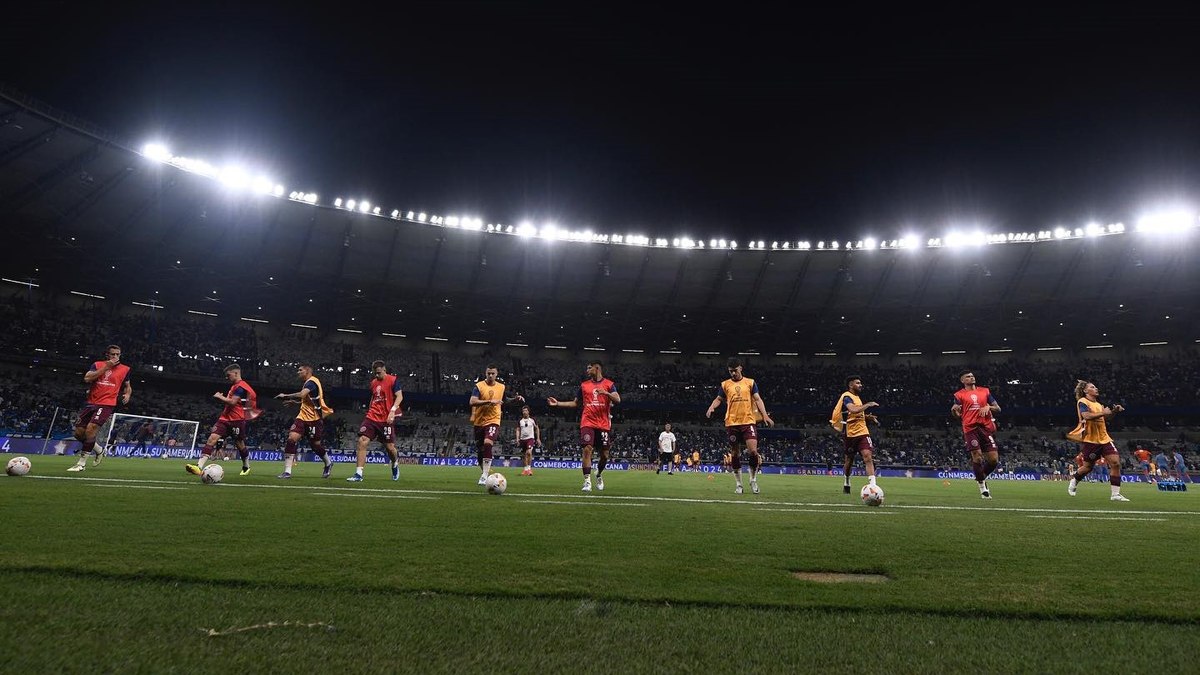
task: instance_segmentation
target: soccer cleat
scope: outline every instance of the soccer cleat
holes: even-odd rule
[[[1068,492],[1069,496],[1076,496],[1077,492],[1077,479],[1072,478],[1068,486]]]
[[[96,466],[102,462],[107,453],[107,447],[96,444],[95,449],[95,453],[92,462],[92,466]]]
[[[198,465],[194,464],[185,464],[185,471],[190,474],[195,475],[199,475],[203,472]]]
[[[1119,493],[1110,496],[1110,501],[1129,502],[1130,500]]]
[[[486,475],[482,475],[479,479],[478,481],[478,485],[485,485],[486,483]]]
[[[590,479],[584,482],[582,489],[583,492],[592,492],[592,485]]]
[[[81,472],[85,470],[86,466],[81,464],[77,464],[70,467],[66,470],[69,472]]]
[[[398,481],[399,477],[399,467],[398,463],[393,464],[391,468],[392,478],[393,481]]]
[[[759,494],[760,491],[757,483],[756,479],[752,479],[750,482],[751,489],[753,494]]]
[[[605,488],[603,478],[597,475],[597,482],[596,486],[598,491],[604,491]]]
[[[278,475],[277,474],[277,479],[290,479],[292,478],[292,474],[286,471]]]
[[[331,477],[331,473],[333,464],[334,463],[330,462],[325,464],[322,475],[322,479],[327,479]]]
[[[743,487],[741,484],[737,484],[735,488],[735,495],[739,495],[743,494]]]
[[[674,475],[674,472],[669,470],[668,475]]]
[[[363,478],[362,475],[356,473],[346,479],[347,482],[362,482]]]
[[[844,484],[843,487],[843,493],[846,494],[851,494],[851,486],[848,484]]]
[[[250,474],[250,468],[247,466],[243,466],[241,470],[239,475],[242,476],[246,476]]]
[[[980,485],[980,494],[982,499],[991,499],[990,491],[985,482]]]

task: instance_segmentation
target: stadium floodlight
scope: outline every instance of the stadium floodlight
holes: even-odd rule
[[[730,241],[729,245],[731,249],[736,249],[738,246],[738,242],[735,240],[731,241]]]
[[[231,166],[221,170],[218,174],[218,178],[226,187],[236,190],[241,190],[247,188],[250,183],[250,178],[244,169],[238,166]]]
[[[446,225],[449,227],[457,227],[459,224],[459,217],[455,216],[450,216],[446,218]]]
[[[343,202],[342,198],[339,197],[334,199],[334,206],[338,208],[342,208]]]
[[[1070,232],[1062,227],[1056,227],[1053,232],[1053,236],[1057,239],[1064,239],[1070,236]]]
[[[877,244],[876,240],[869,237],[859,243],[859,248],[865,248],[869,250],[876,248]]]
[[[824,250],[826,247],[826,243],[823,241],[819,241],[817,245],[817,249]]]
[[[760,249],[764,249],[765,245],[764,241],[760,240],[757,243],[757,248]]]
[[[391,213],[391,217],[395,219],[399,218],[400,214],[399,210],[394,209]]]
[[[274,196],[279,197],[283,195],[284,191],[284,187],[280,184],[275,184],[273,191]]]
[[[151,142],[144,145],[142,149],[142,154],[149,159],[162,162],[167,162],[171,160],[172,156],[168,148],[164,145],[160,143]]]
[[[253,191],[260,194],[270,194],[273,189],[272,182],[264,176],[260,176],[253,180],[252,187]]]
[[[345,204],[347,209],[351,210],[355,210],[357,205],[357,201],[353,199],[349,199]]]
[[[1086,236],[1091,237],[1095,237],[1104,233],[1104,228],[1099,223],[1091,222],[1084,227]]]
[[[368,201],[364,200],[359,205],[359,211],[362,213],[366,213],[370,210],[371,206]]]
[[[537,231],[531,223],[527,222],[522,222],[516,229],[517,236],[527,238],[536,235]],[[508,231],[512,232],[511,226],[510,226]]]
[[[382,209],[378,206],[377,206],[373,208],[372,213],[376,215],[379,215],[381,210]]]
[[[419,212],[417,216],[416,220],[420,222],[426,222],[427,218],[427,214],[423,212]]]
[[[777,241],[772,241],[771,248],[776,251],[779,247],[779,242]]]
[[[1108,225],[1109,232],[1114,233],[1124,233],[1126,229],[1125,225],[1119,222],[1112,224]]]
[[[835,240],[831,242],[830,247],[833,250],[838,250],[840,247],[839,242]]]
[[[724,239],[718,239],[716,242],[715,246],[717,246],[721,248],[725,248],[727,245],[727,241]]]
[[[1143,215],[1138,221],[1136,228],[1138,232],[1155,233],[1171,233],[1182,232],[1195,226],[1197,221],[1195,213],[1185,209],[1174,209]]]

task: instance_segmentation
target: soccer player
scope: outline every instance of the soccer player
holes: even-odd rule
[[[120,362],[122,351],[118,345],[109,345],[106,349],[106,360],[94,362],[83,378],[84,383],[90,385],[85,406],[79,414],[74,430],[74,438],[82,443],[77,463],[67,470],[73,472],[85,471],[87,455],[94,452],[93,466],[99,465],[108,449],[96,447],[97,430],[106,423],[113,413],[117,403],[119,393],[122,405],[128,404],[133,390],[128,379],[130,367]]]
[[[569,401],[560,401],[553,397],[547,399],[549,406],[571,408],[582,407],[580,426],[580,440],[583,447],[582,471],[584,476],[583,492],[592,492],[591,473],[593,450],[599,448],[599,460],[596,475],[598,492],[604,490],[603,472],[607,464],[611,442],[611,409],[613,404],[620,404],[621,398],[615,384],[604,376],[602,363],[595,359],[587,365],[587,377],[581,384],[576,398]]]
[[[743,444],[749,455],[751,491],[756,495],[760,492],[756,479],[762,464],[757,448],[758,442],[754,411],[758,411],[764,424],[769,427],[775,424],[767,412],[755,380],[744,376],[744,366],[740,359],[735,357],[728,360],[727,369],[730,377],[721,384],[717,394],[705,414],[709,419],[722,402],[726,403],[725,427],[730,448],[732,468],[735,478],[735,494],[744,494],[741,478],[741,448]]]
[[[1155,478],[1151,472],[1151,453],[1147,450],[1139,445],[1135,450],[1134,455],[1140,465],[1146,480],[1149,484],[1155,482]]]
[[[1076,496],[1078,482],[1084,479],[1091,471],[1096,461],[1102,457],[1110,470],[1111,501],[1125,502],[1130,501],[1120,493],[1121,480],[1119,454],[1106,428],[1106,419],[1124,410],[1122,405],[1105,406],[1098,402],[1098,389],[1095,384],[1079,379],[1075,389],[1077,400],[1078,425],[1067,437],[1080,443],[1083,462],[1069,483],[1068,492],[1069,496]]]
[[[670,423],[665,423],[663,432],[660,432],[658,439],[660,468],[655,473],[660,474],[665,468],[669,475],[673,475],[673,460],[676,448],[676,438],[672,431],[672,427]]]
[[[324,401],[322,384],[313,374],[313,367],[309,364],[300,364],[297,369],[297,376],[304,383],[298,392],[278,394],[275,398],[283,400],[285,405],[299,404],[299,410],[289,432],[284,450],[284,471],[276,477],[282,479],[290,479],[295,461],[298,442],[303,438],[307,439],[310,447],[324,463],[322,478],[328,479],[331,475],[332,463],[323,445],[323,419],[334,412]]]
[[[390,460],[392,480],[398,482],[399,474],[398,452],[394,444],[395,420],[400,409],[403,398],[401,386],[397,376],[388,373],[386,363],[381,360],[375,360],[371,365],[374,375],[369,385],[370,399],[368,410],[360,426],[357,442],[355,474],[347,478],[348,482],[362,482],[369,443],[377,438],[383,446]]]
[[[976,378],[971,370],[962,371],[959,377],[962,388],[954,394],[951,410],[952,414],[961,419],[965,442],[971,457],[971,462],[982,499],[992,499],[986,481],[987,477],[993,472],[998,463],[998,447],[994,439],[996,428],[994,417],[1001,409],[989,390],[976,384]]]
[[[247,422],[258,416],[257,395],[253,388],[241,378],[241,366],[235,363],[226,367],[224,371],[231,385],[227,393],[215,392],[212,397],[224,404],[224,408],[218,419],[212,428],[197,464],[185,464],[185,470],[195,475],[200,475],[219,444],[226,438],[232,438],[242,462],[241,476],[249,475],[248,452],[245,442],[246,428]]]
[[[861,455],[868,478],[868,484],[876,484],[875,468],[872,455],[873,445],[866,422],[869,419],[878,423],[878,418],[866,411],[879,405],[874,401],[863,403],[860,396],[864,387],[860,376],[849,376],[846,381],[846,389],[839,398],[832,412],[830,423],[843,439],[844,477],[843,493],[851,494],[850,480],[856,454]]]
[[[1161,478],[1170,479],[1169,460],[1165,450],[1160,449],[1154,459],[1153,467],[1155,475]]]
[[[524,467],[521,476],[533,476],[532,463],[533,447],[541,445],[540,428],[530,414],[529,406],[523,406],[521,411],[522,415],[516,430],[516,438],[518,445],[523,451]]]
[[[1191,482],[1186,463],[1182,454],[1180,451],[1176,450],[1173,454],[1174,466],[1176,477],[1176,479],[1182,482]]]
[[[493,447],[499,436],[502,405],[516,401],[525,402],[524,396],[519,395],[509,398],[504,397],[506,385],[498,380],[498,368],[494,365],[487,365],[483,379],[476,382],[469,401],[476,445],[478,463],[482,471],[478,484],[484,485],[490,472],[493,456]]]

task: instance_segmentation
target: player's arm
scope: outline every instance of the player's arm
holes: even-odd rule
[[[311,398],[315,390],[315,384],[310,388],[310,383],[306,382],[302,389],[296,392],[288,393],[280,393],[274,398],[289,401],[302,401],[306,399]]]
[[[110,372],[120,362],[117,360],[107,360],[102,368],[97,368],[93,365],[84,376],[84,382],[87,384],[91,384],[102,377],[108,372]]]
[[[753,401],[765,424],[769,427],[773,426],[774,422],[767,412],[765,407],[765,403],[760,394],[756,391],[753,395]]]
[[[711,418],[712,415],[716,410],[722,404],[724,400],[724,395],[719,392],[710,405],[705,414],[706,418]]]
[[[843,401],[843,407],[849,414],[856,414],[867,410],[874,407],[878,407],[878,402],[871,402],[860,404],[854,404]]]
[[[121,400],[122,404],[128,404],[132,394],[132,387],[127,378],[123,385],[122,398]]]
[[[517,394],[512,397],[507,398],[503,399],[503,403],[506,404],[517,402],[525,403],[525,399],[523,395]]]
[[[995,398],[990,394],[989,394],[987,402],[988,403],[987,408],[993,415],[1000,412],[1001,408]]]
[[[403,393],[398,380],[393,391],[394,397],[394,401],[388,412],[387,419],[388,424],[394,423],[395,417],[398,413],[403,399]]]
[[[962,415],[963,409],[961,404],[956,397],[952,399],[952,405],[950,410],[951,414],[961,419]]]
[[[487,405],[492,405],[501,404],[500,400],[484,399],[478,386],[473,389],[469,402],[470,407],[479,407]]]
[[[569,401],[561,401],[553,397],[549,397],[547,400],[548,405],[551,407],[576,408],[578,405],[577,399],[573,399]]]
[[[542,442],[540,432],[540,427],[535,421],[534,425],[535,433],[535,439],[536,445],[541,446]]]

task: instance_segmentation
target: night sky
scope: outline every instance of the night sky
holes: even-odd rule
[[[2,24],[5,81],[46,102],[136,141],[163,139],[175,153],[260,167],[291,189],[317,192],[326,204],[336,196],[366,198],[385,207],[474,215],[505,223],[554,221],[562,226],[665,236],[735,235],[769,239],[929,233],[960,225],[1007,230],[1134,218],[1138,210],[1165,201],[1200,197],[1200,32],[1195,17],[1165,13],[1126,16],[1029,11],[894,13],[781,12],[732,4],[719,11],[659,10],[595,3],[545,12],[521,3],[398,5],[390,13],[331,5],[318,13],[294,4],[276,10],[159,8],[49,2],[7,11]]]

